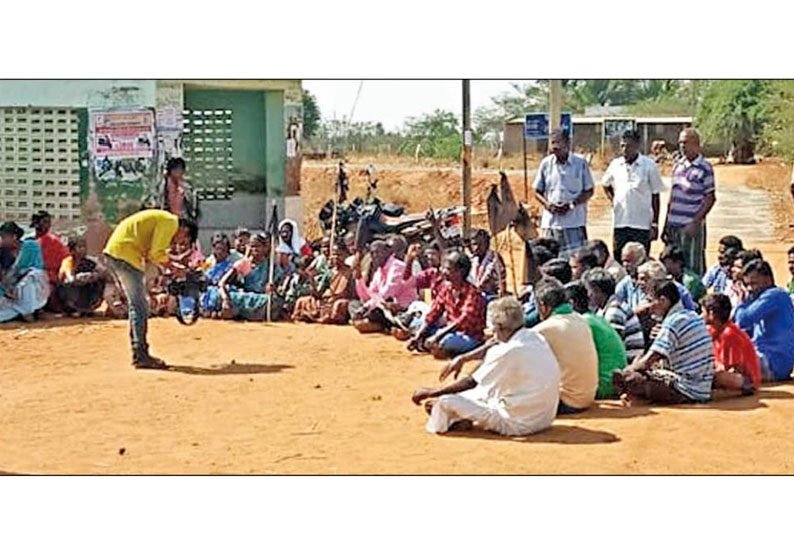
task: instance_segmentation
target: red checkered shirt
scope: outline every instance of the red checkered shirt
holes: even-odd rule
[[[444,282],[439,291],[437,296],[433,299],[431,308],[426,317],[426,323],[432,325],[445,313],[447,325],[456,324],[456,331],[465,333],[475,339],[482,339],[486,321],[486,304],[483,296],[471,283],[466,283],[459,289],[449,282]]]

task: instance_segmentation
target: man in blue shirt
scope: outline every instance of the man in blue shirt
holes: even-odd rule
[[[541,218],[541,236],[556,239],[560,244],[560,257],[567,259],[579,248],[585,244],[587,239],[586,229],[587,203],[593,194],[594,186],[589,166],[583,157],[570,153],[569,135],[564,130],[556,130],[550,135],[551,153],[541,161],[533,187],[536,199],[544,209]]]
[[[775,286],[773,272],[768,262],[761,260],[753,260],[743,268],[744,282],[751,296],[735,309],[734,318],[736,324],[750,336],[758,351],[763,381],[767,382],[772,381],[789,380],[794,366],[794,308],[786,291]]]

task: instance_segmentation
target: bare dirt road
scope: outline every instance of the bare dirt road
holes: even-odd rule
[[[424,432],[425,414],[409,400],[415,387],[435,383],[440,365],[428,357],[406,353],[402,344],[387,337],[362,337],[349,327],[202,321],[191,327],[182,327],[173,319],[153,319],[149,333],[154,352],[176,366],[172,372],[139,372],[129,366],[127,323],[122,321],[64,319],[30,325],[14,323],[0,326],[0,472],[13,473],[105,474],[296,473],[353,474],[437,473],[441,474],[496,473],[794,473],[794,386],[790,383],[767,387],[754,397],[723,399],[704,406],[659,408],[644,406],[624,408],[609,400],[584,414],[557,419],[552,429],[528,438],[510,439],[479,433],[436,436]],[[746,175],[718,172],[718,205],[710,223],[712,240],[741,227],[749,246],[759,246],[772,257],[784,253],[788,241],[776,231],[787,231],[765,222],[770,203],[756,191],[744,192]],[[594,232],[605,207],[592,214]],[[746,227],[752,217],[759,228]]]

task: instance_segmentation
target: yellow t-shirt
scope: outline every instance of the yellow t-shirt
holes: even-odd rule
[[[140,271],[145,271],[145,262],[149,261],[155,263],[162,264],[168,261],[167,251],[174,236],[178,230],[178,216],[165,211],[161,210],[144,210],[131,215],[120,222],[116,227],[107,242],[104,253],[117,259],[125,261]]]

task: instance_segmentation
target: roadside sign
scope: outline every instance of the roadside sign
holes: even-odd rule
[[[543,139],[548,138],[549,132],[549,113],[532,113],[525,115],[524,132],[525,139]],[[560,125],[562,129],[566,131],[569,136],[572,136],[572,124],[571,113],[562,113]]]

